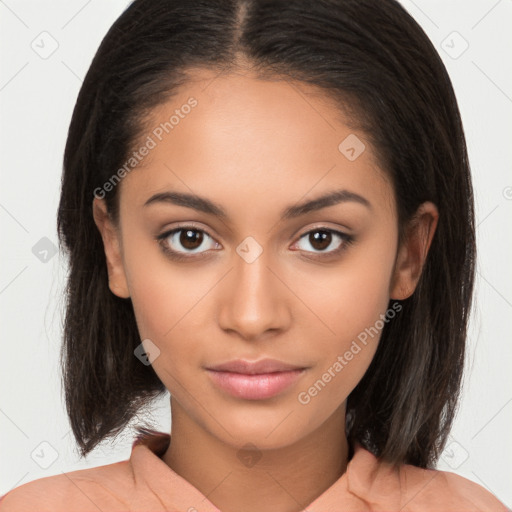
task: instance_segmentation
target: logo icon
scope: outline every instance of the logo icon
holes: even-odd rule
[[[45,60],[47,59],[58,49],[59,45],[56,39],[47,31],[42,31],[31,43],[31,47],[33,51],[39,55],[39,57]]]
[[[252,263],[262,254],[263,250],[262,248],[254,238],[250,236],[246,238],[237,246],[236,251],[247,263]]]
[[[246,467],[251,468],[256,464],[257,464],[262,457],[261,451],[252,443],[246,443],[237,453],[237,457]]]
[[[446,53],[453,59],[457,59],[469,48],[469,44],[465,38],[457,31],[453,31],[441,42],[441,46]]]
[[[441,455],[442,460],[449,466],[453,469],[457,469],[469,458],[469,454],[465,448],[461,444],[456,441],[453,441],[449,444],[448,444]]]
[[[150,339],[144,339],[141,344],[138,345],[134,351],[134,355],[145,365],[148,366],[152,364],[160,354],[160,350],[157,345],[153,343]]]
[[[57,248],[53,242],[46,237],[42,237],[32,248],[32,253],[43,263],[47,263],[57,252]]]
[[[41,468],[46,469],[50,467],[58,458],[58,453],[56,449],[47,441],[42,441],[31,453],[31,457]]]
[[[364,152],[365,148],[365,144],[354,134],[350,134],[339,144],[338,149],[349,161],[354,161]]]

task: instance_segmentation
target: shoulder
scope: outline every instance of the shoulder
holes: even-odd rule
[[[493,512],[508,511],[504,504],[499,501],[492,493],[480,485],[466,478],[451,472],[431,469],[424,469],[409,465],[403,465],[400,470],[400,487],[406,490],[405,498],[411,510],[422,509],[441,509],[447,511],[477,511],[482,512],[486,511]]]
[[[127,460],[117,463],[91,468],[62,473],[34,480],[17,487],[0,497],[0,512],[17,512],[35,510],[42,512],[82,512],[102,509],[107,510],[125,510],[129,508],[123,498],[128,498],[133,476]]]
[[[429,510],[442,510],[446,512],[474,511],[483,512],[511,512],[493,494],[480,485],[455,473],[433,469],[425,469],[407,464],[396,467],[380,460],[364,448],[358,446],[349,476],[349,490],[363,500],[377,504],[382,507],[400,510],[404,512],[417,512]]]

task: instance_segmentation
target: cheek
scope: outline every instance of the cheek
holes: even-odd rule
[[[207,267],[201,269],[193,265],[178,265],[169,261],[156,242],[135,236],[125,244],[125,264],[134,312],[141,340],[149,338],[160,349],[161,357],[154,361],[153,366],[162,379],[167,381],[173,375],[180,375],[180,363],[201,359],[201,342],[207,329],[211,332],[211,311],[207,309],[211,300],[210,294],[215,292],[215,284],[220,278]]]
[[[317,322],[309,327],[309,332],[305,337],[315,340],[314,348],[309,352],[315,364],[314,371],[301,388],[296,398],[301,407],[309,408],[308,414],[311,422],[315,423],[318,418],[324,418],[332,414],[337,407],[344,402],[360,381],[367,370],[376,352],[384,324],[381,319],[381,315],[385,315],[388,302],[388,295],[380,289],[386,290],[386,280],[379,281],[368,275],[358,280],[356,275],[351,275],[349,279],[341,279],[330,285],[338,284],[337,293],[333,292],[330,300],[324,303],[322,322]],[[324,327],[323,322],[329,326],[329,331]],[[307,328],[305,323],[304,332]]]
[[[194,335],[198,330],[190,323],[201,314],[201,298],[206,292],[206,286],[197,280],[191,281],[183,277],[183,273],[157,259],[154,266],[143,264],[139,266],[137,271],[132,271],[130,283],[132,302],[139,333],[142,339],[150,339],[160,350],[158,357],[152,361],[154,371],[172,394],[182,397],[182,390],[189,377],[185,371],[190,361],[195,361],[200,355],[200,347],[196,343]],[[186,384],[187,389],[191,386]]]
[[[376,243],[368,244],[351,252],[347,251],[347,257],[336,267],[312,270],[305,267],[295,276],[294,281],[297,285],[297,294],[302,297],[314,315],[309,315],[309,329],[316,330],[319,338],[339,349],[367,328],[372,327],[385,311],[389,302],[389,288],[395,254],[391,247]]]
[[[157,242],[150,239],[147,234],[142,234],[132,231],[124,242],[124,265],[134,311],[141,337],[159,340],[163,340],[167,334],[184,314],[188,295],[191,291],[186,286],[182,273],[171,266],[163,254]]]
[[[392,273],[395,254],[393,248],[384,237],[377,237],[362,250],[355,250],[347,256],[336,270],[330,269],[322,274],[318,272],[312,275],[305,272],[295,281],[302,284],[299,292],[316,316],[308,315],[301,329],[307,339],[315,339],[315,344],[310,347],[310,353],[318,365],[310,384],[314,387],[302,389],[307,395],[304,400],[318,396],[315,407],[326,407],[344,400],[361,379],[373,359],[383,329],[386,324],[382,319],[386,314],[389,301],[389,285]]]

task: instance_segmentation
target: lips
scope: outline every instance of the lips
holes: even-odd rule
[[[258,361],[235,360],[206,368],[207,372],[214,384],[223,391],[235,397],[250,400],[261,400],[274,397],[297,382],[305,372],[307,368],[289,364],[273,359],[265,359]]]
[[[215,371],[231,372],[249,375],[274,373],[275,372],[283,372],[302,369],[303,367],[293,365],[282,362],[278,360],[270,359],[265,359],[253,362],[244,360],[235,360],[225,363],[210,367],[208,369]]]

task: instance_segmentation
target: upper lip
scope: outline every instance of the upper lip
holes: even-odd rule
[[[304,369],[304,367],[297,366],[273,359],[264,359],[256,361],[251,361],[239,359],[206,368],[215,371],[220,371],[244,374],[250,375],[289,371]]]

